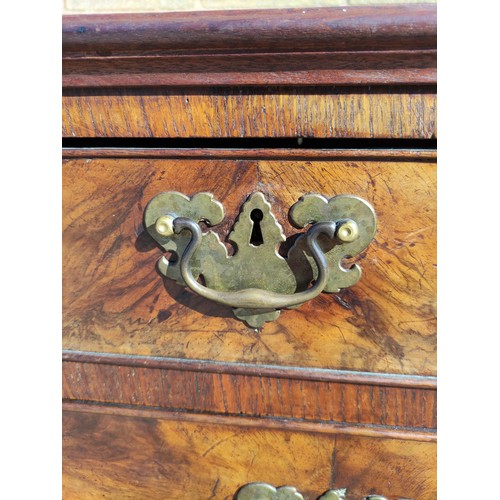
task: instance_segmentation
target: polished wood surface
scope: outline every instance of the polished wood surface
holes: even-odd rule
[[[431,161],[338,160],[234,159],[94,159],[90,157],[65,161],[63,169],[64,189],[63,247],[64,281],[64,349],[267,364],[428,375],[435,375],[436,332],[435,291],[435,164]],[[369,201],[378,215],[379,228],[374,241],[360,259],[364,275],[356,285],[337,294],[324,294],[295,310],[284,311],[278,321],[266,324],[260,331],[255,331],[234,318],[228,309],[209,302],[168,281],[163,282],[155,270],[155,263],[162,253],[142,227],[142,214],[148,199],[165,190],[181,191],[189,195],[202,191],[212,192],[224,204],[227,219],[214,229],[224,239],[248,193],[261,190],[272,203],[274,213],[288,236],[296,233],[287,220],[288,209],[305,192],[319,192],[329,197],[341,193],[355,194]]]
[[[306,422],[350,425],[361,433],[378,431],[383,434],[395,426],[408,439],[435,440],[436,420],[436,401],[435,380],[428,377],[406,377],[390,376],[381,381],[375,374],[353,374],[325,371],[320,375],[331,380],[317,380],[315,370],[284,369],[279,367],[268,367],[260,373],[257,367],[217,363],[215,367],[206,362],[192,363],[185,361],[143,357],[95,355],[68,351],[63,366],[63,398],[69,402],[85,401],[111,404],[118,407],[152,408],[212,415],[237,415],[242,417],[271,418],[283,418]]]
[[[201,137],[225,138],[248,137],[291,137],[431,139],[437,136],[435,88],[413,86],[408,88],[351,88],[314,87],[303,90],[295,88],[240,88],[199,90],[182,88],[176,89],[113,89],[105,92],[88,89],[72,89],[64,91],[62,117],[63,137],[139,137],[178,138]]]
[[[146,51],[151,54],[161,52],[188,53],[226,50],[251,52],[288,51],[300,50],[304,52],[326,51],[393,50],[414,50],[435,48],[436,38],[436,6],[422,4],[369,7],[343,7],[296,9],[237,10],[195,12],[89,15],[64,15],[62,30],[64,55],[92,55],[104,57],[107,52],[115,55],[142,53]]]
[[[430,442],[437,442],[435,431],[408,429],[391,426],[382,427],[372,426],[361,426],[356,424],[308,421],[297,419],[248,417],[243,415],[232,415],[206,414],[149,407],[139,407],[128,405],[121,405],[110,403],[98,403],[90,401],[81,401],[65,399],[63,403],[63,410],[88,413],[103,412],[107,414],[129,416],[135,418],[159,418],[184,422],[194,422],[201,425],[212,424],[230,425],[236,427],[286,430],[304,432],[310,432],[331,435],[331,434],[381,438],[395,439],[407,441]]]
[[[315,85],[319,83],[340,85],[436,83],[436,6],[423,4],[369,7],[206,12],[193,13],[80,15],[63,17],[63,87],[83,87],[193,85],[201,86],[250,85]]]
[[[436,497],[435,456],[435,443],[341,435],[278,429],[265,429],[183,421],[152,417],[109,414],[106,408],[95,408],[90,411],[65,411],[63,419],[63,441],[65,452],[63,471],[63,494],[65,499],[109,498],[114,499],[232,499],[237,490],[246,483],[257,481],[280,485],[289,484],[297,487],[307,499],[314,500],[331,487],[340,488],[347,487],[347,500],[359,500],[372,493],[383,495],[390,500],[405,498],[430,500]]]
[[[379,160],[390,161],[399,160],[416,162],[420,161],[435,163],[436,159],[436,150],[431,148],[423,149],[359,149],[355,148],[343,149],[334,148],[330,149],[298,148],[283,147],[271,149],[269,147],[255,149],[250,147],[243,149],[237,147],[229,149],[203,148],[169,148],[152,146],[127,148],[117,146],[113,147],[103,147],[91,140],[90,147],[79,147],[71,146],[63,147],[63,159],[78,158],[178,158],[203,159],[209,158],[230,159],[246,158],[259,159],[286,158],[290,160],[339,159],[354,161],[365,160]],[[369,145],[375,141],[367,140]],[[359,141],[356,142],[359,147]]]
[[[391,500],[435,500],[436,489],[436,5],[397,5],[391,6],[190,13],[72,16],[63,18],[63,370],[63,498],[68,499],[232,499],[239,488],[253,481],[294,486],[310,500],[333,488],[347,488],[347,500],[360,500],[375,493]],[[283,311],[278,320],[254,330],[232,316],[232,312],[160,277],[155,266],[163,252],[144,230],[142,219],[146,203],[159,192],[176,190],[190,195],[207,190],[223,203],[227,217],[214,229],[224,242],[244,200],[254,191],[263,191],[288,238],[297,233],[287,220],[290,207],[305,193],[355,194],[372,203],[378,218],[378,231],[372,244],[357,259],[364,272],[358,284],[337,294],[324,294],[296,309]]]
[[[274,365],[235,363],[179,358],[115,354],[69,350],[63,350],[63,362],[90,363],[135,367],[144,367],[158,369],[193,371],[202,371],[207,373],[272,377],[323,382],[334,382],[352,384],[364,384],[391,387],[428,389],[436,389],[436,377],[430,376],[367,372],[345,370],[293,367]]]

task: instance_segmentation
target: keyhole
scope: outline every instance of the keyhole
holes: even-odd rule
[[[262,232],[260,225],[260,222],[263,218],[263,212],[259,209],[255,209],[250,213],[250,217],[253,222],[253,226],[251,235],[250,240],[250,244],[254,246],[259,246],[264,243],[263,239]]]

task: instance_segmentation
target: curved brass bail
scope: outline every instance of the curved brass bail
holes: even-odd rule
[[[310,251],[318,268],[318,277],[313,286],[305,291],[293,294],[282,294],[266,290],[251,288],[230,292],[214,290],[202,285],[195,280],[190,268],[191,259],[201,243],[202,233],[200,226],[192,220],[184,217],[178,217],[173,220],[174,233],[178,234],[185,229],[191,232],[192,237],[181,258],[180,265],[181,274],[186,284],[192,291],[209,300],[235,308],[254,309],[279,309],[297,306],[314,298],[322,292],[328,281],[328,264],[325,256],[318,243],[317,239],[320,234],[326,234],[330,239],[334,239],[337,224],[333,222],[323,222],[314,224],[307,232],[307,244]]]

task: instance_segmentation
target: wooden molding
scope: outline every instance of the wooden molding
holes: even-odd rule
[[[335,7],[329,8],[250,10],[92,15],[72,15],[63,17],[63,50],[65,55],[95,56],[110,55],[178,54],[239,52],[243,53],[359,51],[396,50],[429,50],[435,49],[436,7],[429,4],[367,7]]]
[[[435,431],[408,429],[383,426],[353,425],[317,422],[299,421],[271,418],[252,418],[239,416],[203,414],[171,411],[155,408],[134,407],[114,404],[84,403],[77,401],[65,400],[62,404],[63,412],[89,413],[130,417],[138,417],[142,419],[157,419],[173,421],[190,422],[208,425],[224,425],[248,428],[255,428],[317,433],[322,434],[334,434],[394,439],[410,441],[437,442],[437,436]]]
[[[171,370],[235,375],[258,376],[264,376],[301,381],[320,381],[407,388],[437,389],[437,377],[430,376],[408,375],[385,373],[360,372],[345,370],[293,367],[257,364],[233,363],[204,360],[183,359],[147,356],[63,350],[62,358],[64,362],[86,363]]]
[[[290,149],[286,148],[274,149],[227,149],[205,148],[135,148],[105,147],[87,147],[83,148],[73,147],[64,147],[62,153],[63,159],[78,158],[215,158],[219,159],[248,158],[284,158],[297,160],[326,159],[341,159],[386,161],[408,159],[412,161],[436,161],[437,155],[436,150],[400,149],[383,149],[379,150],[353,149]]]
[[[65,351],[63,357],[63,400],[74,403],[86,403],[200,414],[265,419],[278,419],[338,426],[360,426],[387,431],[396,428],[400,431],[436,433],[436,401],[435,378],[427,377],[257,365],[105,354]]]
[[[391,6],[196,12],[185,13],[81,15],[63,16],[63,87],[101,87],[118,86],[138,87],[163,86],[299,85],[436,84],[436,6],[429,3]]]

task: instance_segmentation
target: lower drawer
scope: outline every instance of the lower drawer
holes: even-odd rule
[[[341,434],[322,429],[287,430],[285,421],[277,426],[264,422],[243,426],[234,419],[211,422],[208,416],[191,416],[158,412],[69,405],[63,415],[63,491],[65,500],[94,498],[179,500],[232,499],[241,487],[251,482],[264,482],[276,486],[295,486],[305,499],[314,500],[330,489],[347,488],[346,500],[360,500],[371,494],[382,495],[389,500],[404,499],[431,500],[436,498],[436,443]]]

